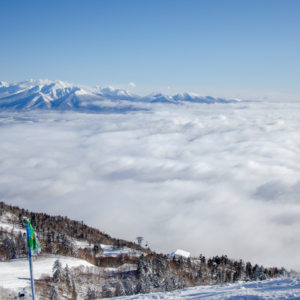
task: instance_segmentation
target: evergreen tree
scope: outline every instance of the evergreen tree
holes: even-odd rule
[[[247,262],[246,265],[246,275],[250,278],[254,277],[253,276],[253,270],[252,266],[250,262]]]
[[[262,275],[263,269],[262,265],[260,268],[257,264],[254,267],[253,275],[253,279],[254,281],[261,280],[262,280]]]
[[[178,287],[179,289],[183,289],[187,287],[187,281],[185,276],[181,276],[183,277],[180,277],[178,283]]]
[[[166,269],[166,265],[163,259],[160,255],[156,255],[155,262],[155,272],[158,277],[162,277]]]
[[[124,284],[125,292],[125,293],[127,296],[135,294],[134,293],[134,287],[132,279],[129,277],[128,276],[125,280]]]
[[[165,291],[172,291],[173,289],[173,284],[170,278],[165,278],[163,285]]]
[[[50,291],[50,297],[49,295],[50,300],[59,300],[59,296],[57,286],[55,285],[53,285]]]
[[[175,276],[172,276],[171,279],[171,284],[172,290],[176,290],[177,289],[177,285]]]
[[[140,280],[139,280],[135,290],[135,294],[143,294],[150,293],[151,286],[150,286],[151,284],[149,280],[149,277],[147,276],[140,278]]]
[[[57,281],[58,281],[63,278],[63,270],[61,262],[60,262],[58,258],[54,263],[53,266],[52,270],[53,272],[53,278]]]
[[[64,278],[67,286],[67,290],[70,292],[72,288],[72,284],[70,272],[68,265],[67,263],[66,266],[64,270]]]
[[[114,291],[110,283],[108,282],[106,282],[102,288],[102,297],[105,298],[112,298],[114,295]]]
[[[288,273],[286,269],[282,267],[278,272],[279,275],[283,277],[287,277],[288,275]]]
[[[20,248],[21,255],[27,255],[28,251],[27,242],[27,238],[25,233],[24,233],[21,238],[20,244],[21,250]]]
[[[88,290],[86,296],[86,300],[92,300],[97,298],[97,293],[95,289],[94,289],[90,286],[89,285]]]
[[[202,267],[200,264],[200,267],[198,271],[198,275],[197,273],[199,279],[202,279],[203,277]]]
[[[121,280],[118,279],[117,282],[116,286],[115,295],[116,297],[121,296],[127,295],[126,294],[125,288]]]
[[[63,234],[61,237],[61,243],[60,243],[62,248],[63,248],[65,253],[68,254],[74,253],[75,251],[75,246],[72,240],[73,239],[70,239],[67,235]]]
[[[12,259],[16,258],[17,255],[16,250],[16,246],[15,239],[14,237],[10,238],[7,236],[4,241],[4,247],[9,256],[10,259]]]
[[[152,280],[154,289],[155,288],[159,288],[161,285],[162,284],[158,276],[156,275],[155,274]]]

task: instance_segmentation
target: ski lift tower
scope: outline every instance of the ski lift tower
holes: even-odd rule
[[[143,237],[138,237],[136,238],[138,242],[138,249],[136,250],[141,251],[141,244],[143,240]]]

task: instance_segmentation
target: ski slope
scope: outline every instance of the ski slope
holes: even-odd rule
[[[7,288],[15,291],[19,291],[23,288],[30,288],[30,282],[29,263],[26,258],[20,258],[18,259],[13,259],[7,262],[0,262],[0,283],[3,288]],[[64,267],[67,263],[69,267],[77,267],[82,265],[88,267],[96,267],[89,263],[84,260],[65,256],[51,254],[39,257],[37,261],[35,257],[33,260],[33,270],[35,280],[39,279],[42,274],[47,274],[52,275],[52,267],[55,260],[59,259]]]
[[[240,282],[233,284],[229,284],[217,286],[202,286],[169,292],[163,293],[156,293],[114,298],[119,300],[140,299],[164,299],[168,300],[179,299],[193,300],[196,299],[210,299],[217,300],[221,299],[248,300],[271,299],[300,299],[300,278],[285,278],[283,279],[278,279],[250,282]]]

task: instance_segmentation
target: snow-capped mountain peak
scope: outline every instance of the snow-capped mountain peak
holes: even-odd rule
[[[204,96],[197,94],[193,93],[189,93],[185,92],[186,93],[181,93],[174,96],[174,99],[177,100],[188,100],[205,98]]]
[[[6,82],[2,81],[0,81],[0,88],[3,87],[9,87],[10,84]]]
[[[6,82],[0,82],[0,109],[52,109],[68,110],[72,109],[81,110],[99,110],[104,99],[112,102],[117,101],[133,101],[157,103],[171,103],[175,104],[179,102],[185,101],[201,103],[218,103],[238,102],[235,99],[229,100],[222,98],[216,98],[208,96],[203,96],[193,93],[183,93],[173,96],[166,95],[160,92],[155,92],[145,97],[141,97],[126,90],[110,87],[101,87],[97,86],[93,88],[85,87],[58,80],[54,81],[48,80],[35,80],[31,79],[15,84],[10,84]],[[128,103],[128,106],[132,105]]]
[[[167,95],[160,92],[155,91],[147,96],[143,97],[144,102],[145,101],[148,101],[154,103],[159,102],[170,103],[174,102],[174,100],[172,96]]]
[[[131,98],[135,97],[136,95],[133,94],[126,90],[119,89],[117,88],[109,87],[105,87],[103,88],[98,88],[98,89],[103,95],[116,96],[124,97],[124,95],[127,99],[128,97]]]

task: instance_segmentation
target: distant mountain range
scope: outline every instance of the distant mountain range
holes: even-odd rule
[[[144,97],[136,95],[126,90],[116,89],[109,87],[104,88],[97,86],[92,88],[70,84],[66,82],[58,81],[53,82],[48,80],[29,80],[15,84],[11,84],[4,82],[0,82],[0,109],[24,110],[39,109],[78,110],[99,110],[99,104],[106,100],[114,102],[120,101],[155,103],[180,103],[185,101],[199,103],[226,103],[237,102],[240,100],[234,99],[217,98],[209,96],[204,96],[192,93],[183,93],[171,96],[156,92]]]

